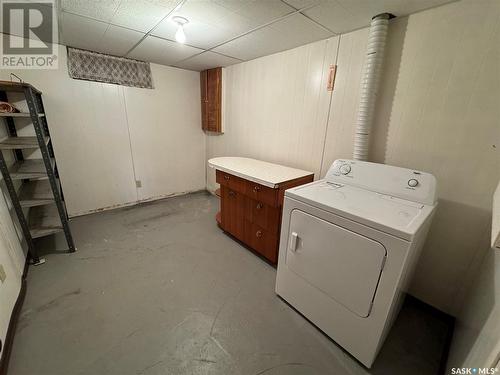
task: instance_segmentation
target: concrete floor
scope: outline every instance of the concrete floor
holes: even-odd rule
[[[308,374],[437,374],[448,326],[446,322],[416,302],[406,304],[373,368],[369,371],[274,294],[275,269],[222,233],[215,223],[218,199],[205,193],[196,193],[139,206],[100,213],[74,219],[71,224],[78,252],[74,254],[48,254],[46,265],[29,268],[28,291],[17,330],[9,371],[10,375],[23,374],[71,375],[76,374],[145,374],[246,374],[251,375]]]

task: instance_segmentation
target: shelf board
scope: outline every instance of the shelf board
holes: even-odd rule
[[[30,231],[32,238],[38,238],[50,235],[56,233],[61,232],[63,229],[57,209],[57,207],[54,203],[50,205],[46,205],[34,207],[30,209],[29,218],[29,225]]]
[[[49,179],[43,180],[33,180],[22,184],[19,193],[19,200],[22,207],[32,207],[54,203],[55,200],[53,194],[50,184]]]
[[[9,113],[7,112],[0,112],[0,117],[19,117],[30,118],[32,114],[25,112]],[[46,116],[42,113],[39,113],[37,117],[41,117]]]
[[[40,91],[30,84],[24,82],[20,82],[6,81],[2,80],[1,82],[0,80],[0,91],[5,91],[24,92],[25,88],[30,88],[36,93],[41,95],[41,91]]]
[[[31,149],[39,147],[37,137],[33,137],[10,137],[3,139],[0,143],[0,150],[26,149]],[[48,144],[50,138],[45,136],[45,143]]]
[[[18,161],[13,164],[10,169],[10,173],[11,179],[15,180],[26,179],[48,179],[47,173],[43,159],[28,159],[26,160]],[[55,160],[51,159],[53,169],[55,165]]]

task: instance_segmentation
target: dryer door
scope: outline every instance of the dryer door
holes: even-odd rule
[[[360,317],[369,317],[372,303],[387,253],[385,247],[380,243],[371,239],[299,210],[295,209],[291,213],[286,260],[286,266],[309,283]]]

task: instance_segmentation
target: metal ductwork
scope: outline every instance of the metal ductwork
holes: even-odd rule
[[[355,135],[353,155],[353,159],[358,160],[367,160],[368,156],[370,140],[370,136],[375,108],[376,99],[381,75],[389,21],[393,16],[388,13],[384,13],[373,17],[370,27],[366,57],[365,70],[361,82],[360,97]]]

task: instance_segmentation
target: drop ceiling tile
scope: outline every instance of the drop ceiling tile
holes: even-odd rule
[[[110,22],[117,9],[119,4],[120,4],[120,0],[61,0],[61,6],[63,11],[71,12],[72,13],[89,17],[106,22]]]
[[[247,31],[253,29],[253,24],[247,19],[240,15],[229,10],[213,1],[205,0],[190,0],[171,16],[181,16],[186,18],[190,21],[184,28],[187,40],[186,43],[193,46],[201,48],[210,48],[226,40],[230,39]],[[169,18],[160,23],[157,29],[152,32],[152,34],[166,39],[175,40],[175,33],[177,29],[177,25]]]
[[[319,23],[337,33],[345,33],[360,28],[368,26],[373,16],[386,12],[391,13],[397,16],[402,16],[433,7],[448,3],[455,0],[379,0],[375,1],[357,0],[321,0],[320,4],[304,11],[304,14]],[[298,0],[285,0],[290,3]]]
[[[254,28],[286,15],[296,10],[281,0],[213,0],[218,4],[248,19],[253,22]]]
[[[353,14],[361,14],[370,19],[375,15],[386,12],[399,16],[407,15],[413,13],[426,9],[442,5],[457,0],[379,0],[375,1],[355,0],[336,0],[340,5]],[[325,2],[326,0],[321,0]]]
[[[165,65],[170,65],[199,53],[203,51],[203,50],[178,43],[169,41],[152,36],[148,36],[130,53],[126,56],[128,57],[140,60],[152,62]]]
[[[300,14],[296,14],[282,20],[262,28],[213,49],[217,52],[244,60],[249,60],[258,57],[289,49],[315,41],[330,37],[332,34]]]
[[[149,32],[159,21],[170,13],[176,6],[179,2],[179,0],[158,0],[154,1],[148,0],[122,0],[112,18],[111,23],[121,26],[127,27],[142,32]]]
[[[304,14],[319,23],[333,31],[339,33],[356,29],[366,26],[370,23],[372,16],[368,16],[363,12],[352,12],[341,5],[336,1],[325,1],[321,4],[304,11]]]
[[[217,67],[224,67],[235,64],[241,62],[240,60],[209,51],[207,51],[192,57],[186,60],[176,63],[175,66],[185,69],[200,71]]]
[[[112,25],[109,26],[104,35],[99,47],[101,52],[109,54],[118,56],[122,56],[126,54],[145,34],[132,30]]]
[[[310,6],[319,4],[321,1],[325,1],[323,0],[283,0],[283,1],[296,9],[302,9]],[[333,0],[327,0],[330,1],[335,1]]]
[[[187,43],[193,46],[206,49],[210,48],[278,18],[293,12],[293,8],[279,0],[189,0],[180,8],[171,15],[186,17],[190,21],[185,27]],[[152,34],[174,41],[177,26],[170,18],[163,21]]]
[[[221,42],[229,39],[239,34],[237,31],[233,32],[229,28],[215,26],[191,17],[189,23],[183,28],[186,36],[186,44],[205,49],[211,48]],[[163,21],[159,26],[152,34],[170,40],[175,40],[175,34],[177,30],[177,25],[172,20],[168,19]]]
[[[85,49],[96,51],[98,49],[108,25],[107,23],[102,22],[64,12],[62,12],[61,15],[60,25],[62,38],[62,44],[69,46]]]

